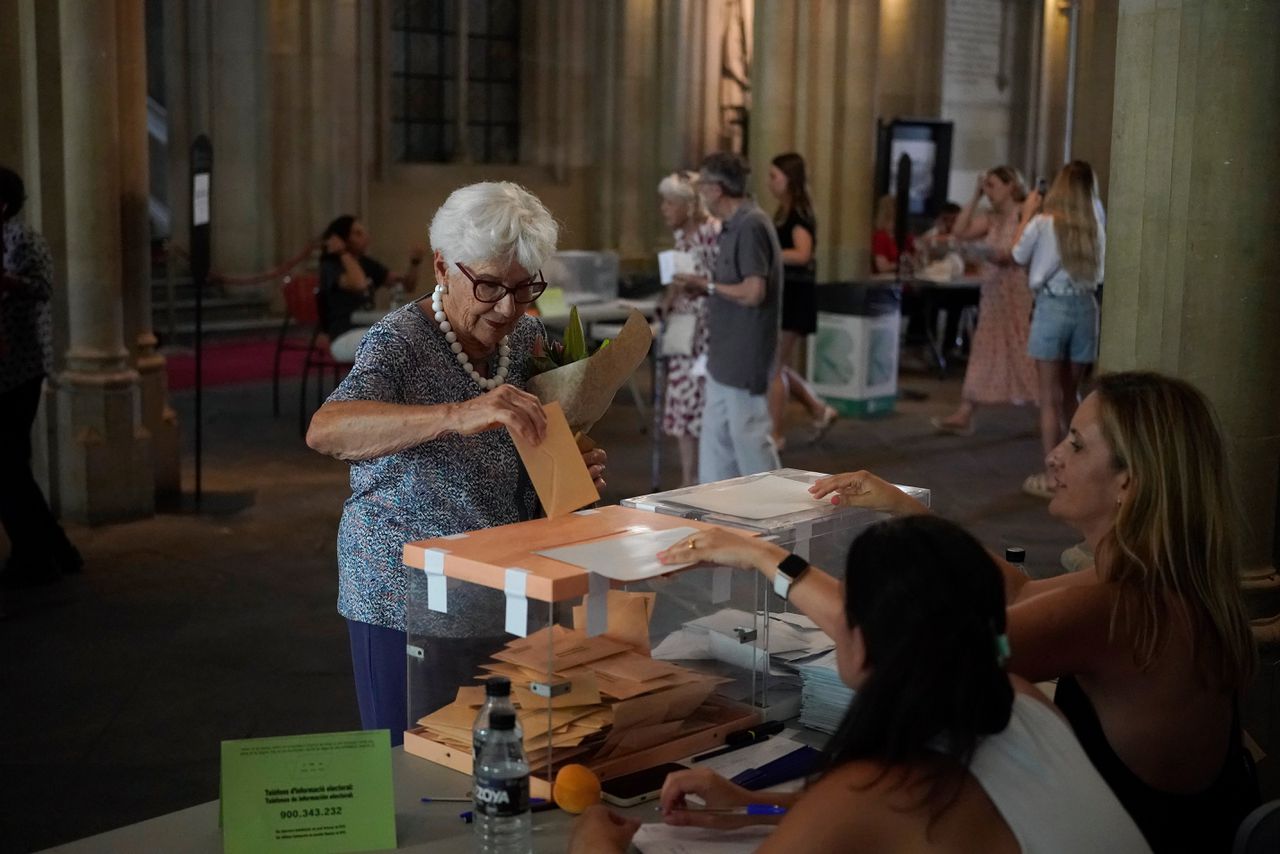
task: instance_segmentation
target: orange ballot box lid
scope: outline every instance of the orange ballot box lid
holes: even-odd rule
[[[659,566],[653,557],[660,550],[697,531],[718,529],[714,524],[616,506],[583,510],[553,519],[543,518],[461,534],[406,543],[402,557],[406,566],[503,591],[509,568],[526,572],[524,596],[549,603],[574,599],[587,595],[592,571],[623,583],[669,574],[687,567],[675,565]],[[733,530],[738,536],[754,536],[749,531]]]

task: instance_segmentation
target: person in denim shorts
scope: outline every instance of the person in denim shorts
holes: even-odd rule
[[[1103,215],[1092,168],[1084,161],[1073,161],[1062,168],[1043,200],[1038,191],[1029,195],[1024,204],[1023,222],[1011,253],[1015,263],[1029,267],[1028,281],[1035,296],[1027,353],[1036,360],[1039,384],[1041,434],[1046,456],[1062,441],[1079,401],[1079,384],[1097,358],[1099,314],[1096,291],[1103,278],[1105,247]],[[1038,472],[1025,479],[1022,489],[1031,494],[1051,499],[1054,485],[1046,472]]]

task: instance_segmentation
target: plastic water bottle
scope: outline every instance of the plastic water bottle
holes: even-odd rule
[[[516,718],[513,711],[499,709],[492,712],[484,741],[474,770],[473,789],[475,827],[482,854],[532,854],[532,822],[529,799],[530,769],[524,755],[522,738],[516,733]]]
[[[480,750],[488,733],[492,713],[500,709],[514,713],[515,709],[510,698],[511,682],[507,677],[495,676],[487,679],[485,683],[486,700],[480,709],[473,725],[473,750],[472,754],[473,768],[478,758]],[[518,738],[522,738],[522,729],[517,721],[515,731]]]

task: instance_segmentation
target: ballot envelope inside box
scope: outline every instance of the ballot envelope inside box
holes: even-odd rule
[[[757,724],[768,704],[771,668],[768,624],[784,625],[757,611],[765,600],[764,583],[756,573],[711,566],[679,567],[657,563],[656,553],[710,524],[620,507],[606,507],[409,544],[405,547],[408,705],[407,751],[467,773],[471,770],[472,725],[484,697],[483,679],[495,675],[509,678],[536,791],[546,793],[557,769],[569,762],[587,764],[605,779],[716,748],[727,734]],[[799,649],[792,638],[780,642],[793,654]]]

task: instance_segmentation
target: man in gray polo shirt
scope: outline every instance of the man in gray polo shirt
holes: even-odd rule
[[[676,281],[691,292],[708,294],[708,324],[710,339],[708,352],[706,394],[699,449],[699,480],[704,483],[780,468],[780,463],[771,436],[772,425],[766,395],[774,366],[783,273],[781,250],[772,221],[745,193],[749,164],[735,153],[721,152],[710,155],[702,162],[697,188],[709,210],[722,221],[718,253],[710,278],[681,274]]]

